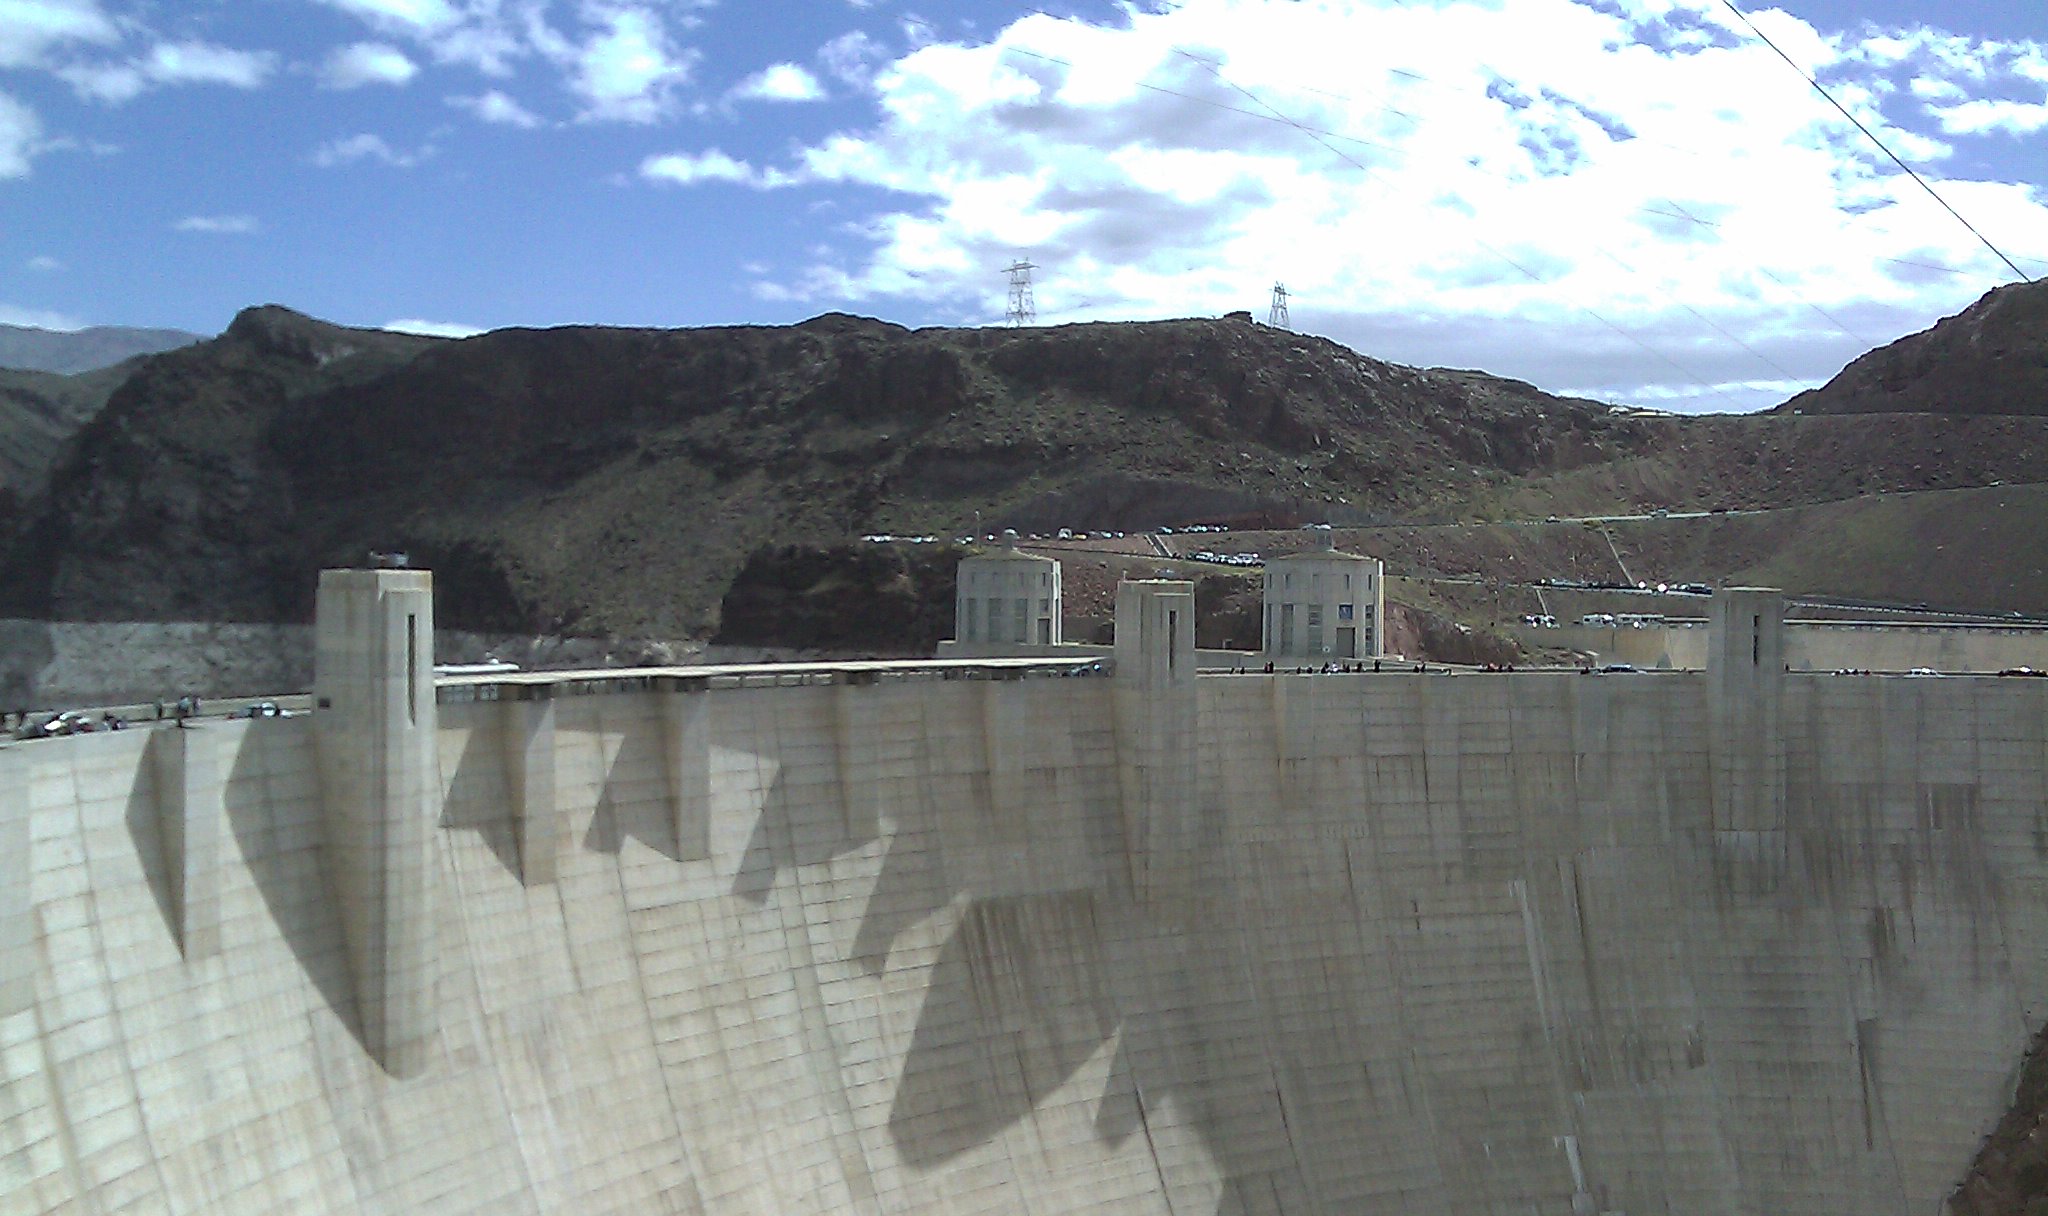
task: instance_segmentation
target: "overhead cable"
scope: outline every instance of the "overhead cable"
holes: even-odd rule
[[[2031,278],[1942,197],[1921,175],[1896,154],[1873,132],[1811,75],[1764,34],[1732,0],[1722,0],[1723,4],[1757,37],[1857,128],[1867,139],[1919,185],[1933,199],[2013,272],[2021,282],[2031,282]]]

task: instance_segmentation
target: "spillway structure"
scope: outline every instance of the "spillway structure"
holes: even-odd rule
[[[1572,1215],[1933,1213],[2007,1103],[2022,1051],[2048,1010],[2048,681],[1992,677],[1828,676],[1784,671],[1782,601],[1766,592],[1722,596],[1707,670],[1657,673],[1398,671],[1263,675],[1195,671],[1187,584],[1124,584],[1113,664],[1022,659],[433,677],[430,577],[417,571],[334,572],[319,595],[317,707],[310,715],[93,734],[0,747],[0,1213],[51,1214],[1138,1214],[1534,1213]]]

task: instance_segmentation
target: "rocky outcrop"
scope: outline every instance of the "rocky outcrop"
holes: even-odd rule
[[[1919,412],[1947,414],[2048,414],[2048,279],[1996,288],[1958,315],[1857,358],[1825,386],[1798,395],[1779,408],[1781,412],[1826,413]]]
[[[956,567],[967,552],[951,544],[912,547],[876,546],[788,546],[760,549],[745,562],[724,597],[716,645],[797,648],[828,653],[917,657],[931,655],[939,641],[953,636]]]

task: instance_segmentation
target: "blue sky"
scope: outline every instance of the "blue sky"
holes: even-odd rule
[[[1165,3],[826,0],[0,0],[0,321],[43,325],[134,324],[217,332],[241,306],[272,301],[345,323],[463,332],[506,325],[783,323],[836,308],[916,325],[1000,322],[1007,261],[1032,258],[1041,323],[1265,311],[1273,281],[1288,282],[1294,325],[1398,362],[1486,368],[1557,390],[1683,410],[1759,408],[1824,379],[1857,353],[1956,311],[2013,274],[1873,148],[1716,0],[1181,0]],[[2048,273],[2048,10],[2035,0],[1787,0],[1749,14],[2031,277]]]

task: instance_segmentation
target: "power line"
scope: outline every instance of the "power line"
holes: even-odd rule
[[[1179,48],[1174,48],[1174,52],[1202,66],[1226,86],[1236,90],[1271,112],[1279,120],[1306,132],[1312,129],[1285,115],[1255,95],[1247,88],[1229,80],[1223,75],[1222,65],[1202,58]],[[1784,289],[1795,299],[1831,323],[1845,335],[1853,341],[1860,343],[1867,347],[1879,345],[1867,337],[1856,333],[1823,309],[1814,304],[1803,295],[1783,280],[1758,267],[1759,272],[1764,274]],[[1666,212],[1645,206],[1638,209],[1663,216],[1667,218],[1683,219],[1691,222],[1704,224],[1709,222],[1698,219],[1677,203],[1669,199],[1664,199],[1676,212]],[[1542,280],[1518,263],[1509,258],[1482,239],[1473,238],[1476,243],[1530,278],[1532,282],[1541,284]],[[1581,311],[1601,322],[1601,323],[1636,342],[1646,350],[1652,350],[1646,344],[1630,335],[1589,308],[1581,304],[1573,304]],[[1317,139],[1325,148],[1366,172],[1371,176],[1377,176],[1373,171],[1339,152],[1325,140]],[[1519,88],[1503,73],[1489,65],[1483,63],[1479,65],[1497,80],[1504,84]],[[1647,277],[1621,263],[1604,249],[1600,249],[1601,252],[1639,277]],[[1680,304],[1696,316],[1700,315],[1697,311]],[[1776,365],[1767,359],[1761,360],[1776,369]],[[1667,300],[1674,304],[1678,302],[1665,293]],[[1409,0],[1397,0],[1397,2],[1407,5]],[[1666,357],[1665,361],[1676,367],[1674,363]],[[1804,382],[1800,377],[1793,378]],[[1705,387],[1705,380],[1700,381]],[[1345,138],[1340,135],[1335,138]],[[1745,344],[1744,349],[1750,349]],[[1382,184],[1386,184],[1382,178]],[[1471,167],[1476,171],[1476,167]],[[1710,224],[1709,226],[1718,227]]]
[[[1824,87],[1793,60],[1753,23],[1732,0],[1722,0],[1723,4],[1757,37],[1848,120],[1875,146],[1918,184],[1932,198],[2014,273],[2021,282],[2031,282],[2030,277],[1944,199],[1909,165],[1893,152],[1867,126],[1845,107]]]
[[[1144,81],[1132,81],[1135,87],[1227,112],[1267,121],[1280,121],[1306,133],[1313,132],[1341,142],[1392,152],[1404,151],[1401,146],[1332,130],[1292,119],[1284,119]],[[1879,255],[1870,260],[1960,277],[1983,278],[1996,283],[2000,276],[1965,267]],[[1404,77],[1446,93],[1461,94],[1467,90],[1411,69],[1387,67],[1387,74]],[[1631,132],[1629,139],[1695,158],[1713,157],[1719,154]],[[1644,203],[1634,209],[1643,213],[1718,229],[1721,225],[1687,213],[1668,211]],[[1296,90],[1352,104],[1376,104],[1360,96],[1301,84]],[[1010,45],[1003,51],[1073,69],[1076,65],[1067,59]],[[1419,125],[1422,117],[1386,102],[1381,94],[1372,94],[1382,112],[1391,114],[1412,125]],[[1514,184],[1514,179],[1507,174],[1483,168],[1468,161],[1461,166],[1467,171]],[[1499,69],[1482,62],[1477,65],[1505,86],[1522,87]],[[1172,50],[1216,73],[1221,66],[1176,47]],[[1059,21],[1079,20],[1034,8],[1025,11]],[[2048,267],[2048,258],[2015,255],[2015,260]],[[1859,213],[1852,213],[1851,223],[1866,223]],[[1863,336],[1845,330],[1846,336],[1868,342]],[[1411,0],[1394,0],[1412,10]]]
[[[1277,122],[1308,135],[1332,154],[1391,190],[1391,184],[1369,167],[1334,146],[1333,141],[1394,152],[1400,150],[1397,146],[1346,134],[1310,124],[1283,114],[1221,75],[1220,66],[1179,48],[1173,48],[1175,53],[1205,68],[1227,86],[1251,98],[1268,112],[1253,110],[1144,81],[1132,81],[1135,87],[1230,113],[1265,121]],[[1825,319],[1849,339],[1867,348],[1879,344],[1852,330],[1831,314],[1812,302],[1783,279],[1761,271],[1801,305]],[[1648,206],[1637,207],[1639,211],[1710,228],[1720,228],[1718,224],[1694,215],[1667,199],[1674,212]],[[1044,53],[1014,46],[1004,48],[1005,52],[1069,68],[1076,67],[1071,61]],[[1881,257],[1876,260],[1942,271],[1956,276],[1979,276],[1979,272],[1958,268]],[[1475,239],[1476,243],[1533,281],[1541,284],[1539,276],[1483,241]],[[1638,338],[1584,306],[1574,304],[1576,308],[1638,345],[1646,345]],[[1468,171],[1510,182],[1506,175],[1490,172],[1468,163],[1464,166]],[[1688,371],[1687,376],[1713,392],[1712,385]],[[1487,66],[1488,71],[1504,83],[1513,83],[1503,74]],[[1314,91],[1353,102],[1357,99],[1322,90]],[[1675,145],[1665,145],[1694,156],[1701,154]],[[1394,111],[1412,122],[1419,121],[1405,112]],[[1422,80],[1429,79],[1418,73],[1402,72]],[[1762,360],[1774,370],[1780,370],[1769,360]],[[1659,359],[1670,365],[1669,359],[1659,354]],[[1796,381],[1805,383],[1804,378],[1792,377]]]
[[[1141,80],[1131,81],[1135,87],[1230,113],[1282,124],[1310,137],[1332,155],[1355,168],[1391,191],[1394,185],[1368,165],[1338,148],[1337,143],[1394,152],[1406,150],[1400,146],[1323,128],[1284,113],[1247,88],[1228,79],[1220,65],[1176,46],[1172,52],[1204,68],[1220,83],[1248,100],[1259,109],[1250,109]],[[1566,302],[1573,307],[1700,385],[1716,397],[1720,395],[1715,386],[1586,305]],[[1808,298],[1790,283],[1758,266],[1757,271],[1848,338],[1867,347],[1876,344],[1869,337],[1856,333],[1838,318]],[[1689,313],[1779,375],[1796,382],[1805,382],[1700,312],[1662,292],[1666,302]],[[1717,230],[1723,226],[1692,213],[1676,202],[1666,199],[1669,210],[1645,204],[1635,208],[1640,212]],[[1997,282],[1997,275],[1986,276],[1980,271],[1917,260],[1881,256],[1873,260],[1964,277],[1987,277]],[[2023,281],[2028,278],[2016,265],[1950,208],[1907,166],[1895,156],[1891,158],[1973,233],[1981,242]],[[1542,276],[1482,239],[1473,236],[1473,242],[1534,283],[1543,285]],[[1073,69],[1075,65],[1066,59],[1010,45],[1003,51]],[[1449,91],[1451,87],[1418,72],[1389,68],[1389,72]],[[1388,103],[1378,107],[1412,125],[1420,125],[1420,118]],[[1374,105],[1340,93],[1305,86],[1305,91],[1357,104]],[[1513,182],[1510,176],[1467,162],[1459,167],[1482,175]],[[1485,64],[1478,65],[1503,85],[1520,89],[1506,74]],[[1705,155],[1699,151],[1649,138],[1650,143],[1692,156]],[[1602,248],[1600,252],[1628,272],[1643,277],[1641,272]],[[1038,10],[1031,10],[1055,20],[1071,20]],[[1826,97],[1826,91],[1808,78]],[[1410,0],[1396,0],[1407,7]],[[1783,59],[1783,52],[1772,46]]]

